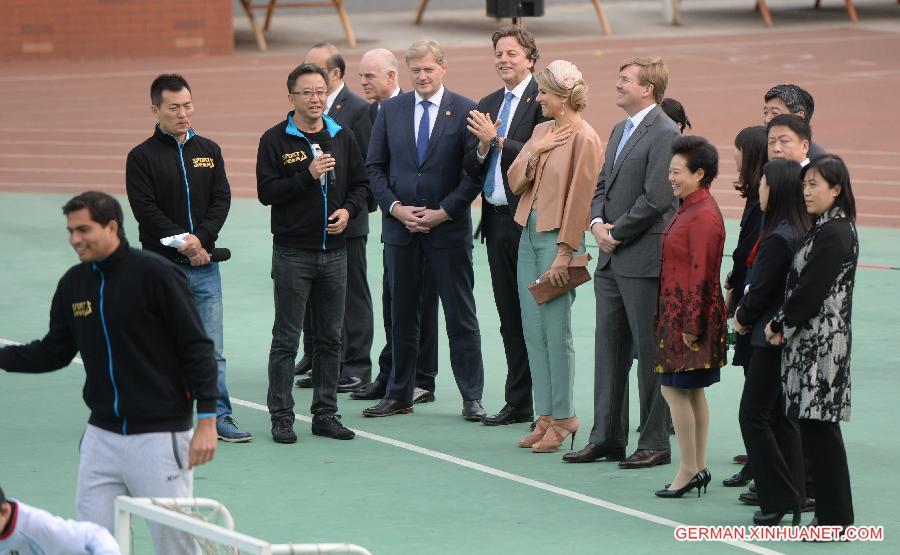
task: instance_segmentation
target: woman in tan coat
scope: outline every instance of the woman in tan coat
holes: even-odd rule
[[[537,305],[527,287],[539,280],[546,280],[560,288],[569,282],[568,266],[573,256],[584,253],[583,235],[586,230],[592,197],[603,158],[603,149],[599,137],[582,117],[588,92],[580,71],[571,62],[556,60],[535,76],[539,89],[537,99],[545,116],[553,120],[535,126],[533,134],[509,169],[508,174],[510,189],[521,198],[514,219],[524,228],[519,246],[517,276],[524,334],[533,384],[536,414],[540,415],[533,432],[518,442],[520,447],[530,447],[535,452],[556,452],[567,436],[576,434],[578,423],[573,406],[574,354],[571,320],[571,306],[575,298],[575,289],[541,305]]]

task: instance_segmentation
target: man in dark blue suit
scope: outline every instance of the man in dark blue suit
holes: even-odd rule
[[[473,292],[471,203],[480,191],[480,187],[462,171],[467,133],[466,116],[476,107],[475,102],[444,89],[443,80],[447,67],[442,48],[435,41],[417,41],[407,50],[406,61],[415,90],[384,102],[376,119],[369,146],[367,168],[376,199],[383,212],[382,237],[392,298],[393,367],[384,398],[380,403],[363,411],[364,416],[377,417],[412,412],[416,362],[419,345],[421,290],[424,265],[431,267],[444,310],[450,349],[451,366],[464,401],[462,414],[466,420],[479,421],[486,415],[480,401],[483,388],[483,368],[480,337]]]

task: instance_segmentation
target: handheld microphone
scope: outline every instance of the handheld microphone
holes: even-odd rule
[[[231,251],[227,248],[219,248],[215,248],[209,253],[211,262],[224,262],[230,260],[231,256]]]
[[[323,153],[324,154],[332,155],[332,142],[329,138],[322,141],[320,146]],[[334,183],[336,178],[334,170],[332,169],[327,172],[327,178],[329,182]]]

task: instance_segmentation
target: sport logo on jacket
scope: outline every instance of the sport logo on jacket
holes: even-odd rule
[[[199,157],[192,159],[194,169],[195,168],[214,168],[214,162],[213,158],[209,157]]]
[[[92,314],[92,306],[91,301],[82,301],[80,302],[72,303],[73,317],[86,317]]]
[[[305,151],[297,151],[291,153],[283,154],[281,157],[283,165],[287,165],[295,163],[305,161],[308,157]]]

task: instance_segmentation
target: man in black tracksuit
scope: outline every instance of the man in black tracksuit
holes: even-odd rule
[[[250,433],[241,431],[234,420],[226,380],[226,361],[223,354],[223,306],[221,280],[218,262],[211,259],[219,233],[230,209],[231,195],[220,148],[215,142],[194,132],[191,125],[194,108],[190,87],[182,76],[175,74],[163,74],[154,79],[150,89],[151,109],[158,121],[152,136],[131,150],[126,161],[126,191],[138,225],[140,242],[143,248],[157,253],[176,263],[187,279],[205,330],[213,342],[217,365],[219,398],[216,409],[216,425],[219,439],[235,443],[249,442],[252,438]],[[162,244],[161,239],[178,236],[184,244],[168,246]]]
[[[77,519],[94,522],[113,531],[116,495],[143,497],[192,497],[192,467],[212,460],[216,446],[215,414],[217,391],[213,344],[205,333],[183,274],[171,263],[158,255],[130,248],[122,230],[122,208],[112,196],[89,191],[74,198],[64,206],[71,243],[82,263],[71,268],[60,280],[51,305],[49,333],[40,341],[0,349],[0,367],[12,372],[43,373],[66,367],[80,352],[86,374],[83,396],[91,414],[82,440],[76,499]],[[191,538],[152,526],[151,533],[158,553],[193,553],[195,545]],[[192,436],[192,409],[196,400],[198,415],[197,430]]]
[[[368,180],[359,147],[353,133],[324,115],[327,95],[327,74],[318,66],[303,63],[290,74],[287,81],[289,97],[294,109],[286,119],[264,133],[260,140],[257,162],[257,186],[260,203],[271,207],[271,230],[273,234],[272,278],[274,285],[275,319],[268,366],[269,384],[267,403],[271,415],[273,440],[280,443],[295,443],[292,388],[294,367],[306,305],[309,300],[314,320],[312,430],[313,434],[340,439],[351,439],[355,434],[343,426],[337,416],[336,390],[340,372],[347,272],[346,248],[343,233],[349,220],[367,208]]]

